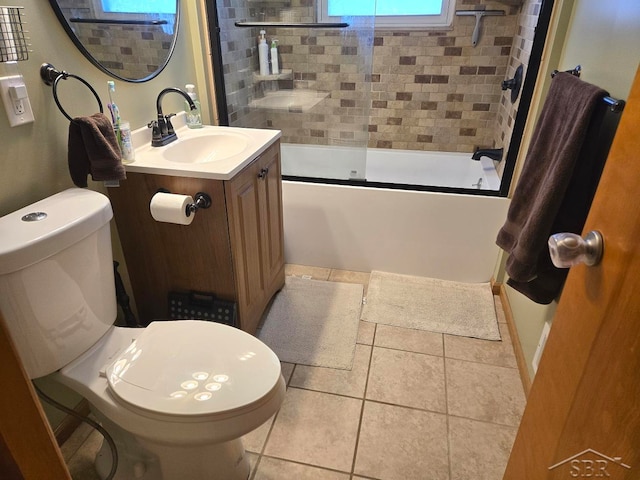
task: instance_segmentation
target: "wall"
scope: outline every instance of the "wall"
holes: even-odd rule
[[[568,70],[579,64],[583,67],[582,79],[605,88],[615,97],[625,99],[630,90],[639,59],[637,47],[640,43],[640,4],[635,0],[617,0],[613,2],[602,2],[598,0],[556,0],[555,21],[559,27],[550,30],[551,39],[547,43],[545,54],[547,61],[542,67],[538,78],[537,93],[538,102],[531,109],[519,160],[522,164],[535,119],[544,99],[543,93],[548,86],[551,70]],[[552,318],[557,304],[542,306],[533,303],[509,287],[507,293],[529,371],[532,376],[531,360],[545,321]]]
[[[66,34],[48,3],[41,0],[16,0],[10,4],[24,7],[32,51],[27,61],[18,62],[17,69],[24,76],[35,117],[35,123],[11,128],[3,109],[0,113],[0,144],[2,148],[0,155],[0,215],[4,215],[31,203],[73,186],[68,173],[67,154],[68,121],[58,110],[53,99],[51,89],[42,82],[39,75],[40,65],[46,62],[82,77],[95,87],[100,95],[105,106],[108,100],[106,82],[112,78],[101,72],[80,54]],[[136,84],[116,81],[116,94],[122,115],[131,122],[133,128],[144,126],[155,117],[155,102],[158,92],[168,86],[177,86],[196,81],[190,36],[186,34],[193,19],[188,17],[192,10],[183,9],[181,31],[174,55],[167,68],[156,78],[146,83]],[[62,104],[72,116],[89,115],[97,110],[96,101],[86,87],[72,79],[60,82],[59,91]],[[183,99],[176,95],[168,95],[165,99],[165,111],[182,111]],[[14,70],[5,64],[0,64],[0,76],[12,74]],[[101,185],[90,180],[89,187],[93,189],[102,189]],[[78,397],[71,397],[69,405],[73,406]]]
[[[523,82],[527,73],[536,27],[538,21],[542,0],[525,0],[518,17],[518,23],[511,48],[511,54],[506,76],[509,80],[514,77],[516,69],[519,65],[523,65]],[[494,130],[494,145],[504,147],[505,156],[509,148],[512,134],[515,124],[515,118],[519,107],[520,95],[515,103],[511,101],[511,90],[506,90],[502,94],[496,120],[497,124]],[[504,167],[506,162],[502,162],[499,167],[500,172]]]

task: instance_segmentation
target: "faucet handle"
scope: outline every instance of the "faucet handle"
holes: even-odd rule
[[[160,129],[157,120],[156,120],[149,122],[147,125],[148,128],[152,128],[152,140],[160,140],[162,137]]]
[[[170,118],[176,115],[175,113],[171,113],[166,115],[165,116],[165,121],[167,129],[167,134],[170,135],[175,133],[174,127],[173,126],[170,120]]]

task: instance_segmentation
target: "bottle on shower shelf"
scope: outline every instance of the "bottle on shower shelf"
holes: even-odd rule
[[[260,75],[265,76],[269,74],[269,62],[268,58],[269,52],[269,47],[267,44],[265,35],[266,31],[261,29],[260,34],[260,38],[258,46],[259,63]]]
[[[271,51],[271,73],[274,75],[278,75],[280,72],[279,66],[278,51],[277,47],[278,39],[272,39],[270,53]]]

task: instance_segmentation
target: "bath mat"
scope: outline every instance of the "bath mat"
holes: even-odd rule
[[[374,271],[371,275],[366,302],[362,311],[361,319],[366,321],[402,327],[491,340],[500,340],[500,336],[490,283],[462,283],[429,278],[395,274]]]
[[[300,364],[341,369],[351,369],[354,355],[362,301],[363,285],[313,280],[288,276],[284,287],[276,296],[259,333],[258,337],[276,353],[281,361]]]

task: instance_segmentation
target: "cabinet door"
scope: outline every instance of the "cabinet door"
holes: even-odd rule
[[[265,289],[261,243],[262,231],[260,194],[262,181],[258,176],[260,172],[259,162],[255,162],[246,168],[232,180],[226,183],[225,189],[230,227],[231,245],[238,297],[238,305],[242,330],[254,332],[264,303],[265,295]]]
[[[259,159],[260,177],[259,185],[262,210],[261,214],[263,235],[262,240],[262,249],[264,266],[265,284],[269,290],[278,289],[283,287],[279,277],[283,277],[284,260],[282,187],[279,143],[275,147],[270,149]]]

